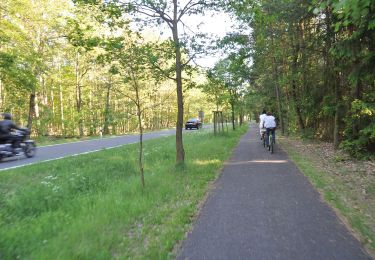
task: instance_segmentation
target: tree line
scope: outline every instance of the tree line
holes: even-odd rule
[[[236,51],[231,52],[236,59],[242,56],[247,62],[242,65],[247,69],[243,74],[252,83],[248,93],[253,92],[248,98],[253,109],[259,113],[264,107],[276,113],[281,132],[286,134],[296,132],[308,137],[331,141],[335,148],[341,147],[358,157],[375,152],[375,2],[370,0],[304,0],[286,1],[267,0],[263,1],[226,1],[227,10],[233,14],[239,22],[239,31],[230,36],[223,42],[224,46],[237,45]]]
[[[98,135],[101,130],[105,134],[119,134],[138,130],[139,112],[142,112],[142,127],[149,129],[158,129],[176,126],[176,119],[178,112],[176,105],[175,83],[171,75],[173,71],[173,47],[168,40],[160,40],[154,35],[145,35],[130,29],[130,19],[109,17],[99,6],[74,4],[68,0],[51,1],[47,0],[36,1],[24,0],[5,0],[0,2],[0,111],[12,113],[17,122],[30,128],[36,136],[51,135],[68,137],[77,136]],[[186,110],[182,121],[190,117],[197,117],[199,110],[210,110],[210,104],[206,100],[205,94],[196,89],[190,88],[189,81],[181,77],[187,85],[183,90]],[[197,77],[197,73],[192,76]]]

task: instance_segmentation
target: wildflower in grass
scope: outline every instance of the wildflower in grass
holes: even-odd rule
[[[57,176],[49,175],[45,177],[44,178],[44,179],[51,180],[56,180],[58,177]]]

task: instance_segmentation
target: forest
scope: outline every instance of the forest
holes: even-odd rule
[[[375,2],[370,0],[345,0],[279,1],[268,0],[264,1],[232,1],[227,4],[243,27],[253,28],[250,38],[238,32],[226,40],[242,47],[239,52],[232,54],[237,60],[241,57],[251,57],[252,64],[248,77],[255,93],[249,97],[250,102],[259,112],[264,104],[278,115],[280,131],[285,134],[296,132],[304,136],[332,142],[335,148],[341,147],[356,157],[366,156],[375,152]]]
[[[17,123],[28,126],[35,136],[58,136],[65,137],[98,135],[101,130],[106,134],[121,134],[145,129],[150,130],[177,126],[177,161],[184,161],[181,130],[184,120],[198,116],[199,111],[205,111],[205,121],[210,123],[213,110],[222,110],[233,126],[243,123],[244,118],[256,119],[263,109],[273,111],[278,119],[279,131],[285,135],[294,134],[331,142],[335,148],[342,148],[357,158],[370,157],[375,151],[375,4],[372,0],[277,0],[165,1],[139,0],[123,1],[76,0],[1,0],[0,5],[0,111],[12,113]],[[199,15],[209,10],[229,13],[234,21],[233,32],[222,38],[211,39],[197,30],[193,36],[182,29],[189,24],[189,15]],[[222,58],[211,68],[198,67],[193,59],[210,52],[223,52]],[[172,35],[163,38],[149,28],[157,30],[160,24],[166,25]]]

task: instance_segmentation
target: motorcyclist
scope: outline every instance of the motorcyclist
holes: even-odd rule
[[[25,131],[25,128],[20,127],[15,124],[12,120],[12,115],[9,113],[3,113],[3,116],[4,120],[0,121],[0,141],[12,143],[13,153],[16,153],[18,147],[19,149],[20,147],[20,142],[21,140],[19,136],[11,134],[12,130],[16,129],[21,131]]]

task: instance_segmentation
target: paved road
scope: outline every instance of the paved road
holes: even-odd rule
[[[53,160],[73,155],[81,154],[101,150],[107,148],[111,148],[128,144],[135,143],[139,141],[139,135],[125,135],[121,136],[99,139],[76,142],[49,146],[37,147],[37,155],[33,158],[25,158],[23,155],[16,158],[9,158],[3,160],[0,164],[0,170],[4,170],[7,169],[35,163],[45,161]],[[146,140],[166,136],[175,135],[175,129],[168,129],[170,130],[165,130],[149,133],[144,134],[144,140]],[[207,125],[203,128],[208,128],[211,126]],[[196,131],[194,130],[188,130],[191,131]]]
[[[354,238],[329,207],[321,199],[318,193],[290,160],[284,152],[278,149],[272,155],[265,150],[258,139],[257,128],[253,124],[247,134],[243,136],[231,158],[224,166],[222,173],[204,206],[192,230],[183,244],[177,259],[253,259],[257,260],[268,259],[283,259],[290,260],[297,259],[310,260],[335,259],[340,260],[351,259],[355,260],[366,259],[371,259],[362,248],[358,240]]]

